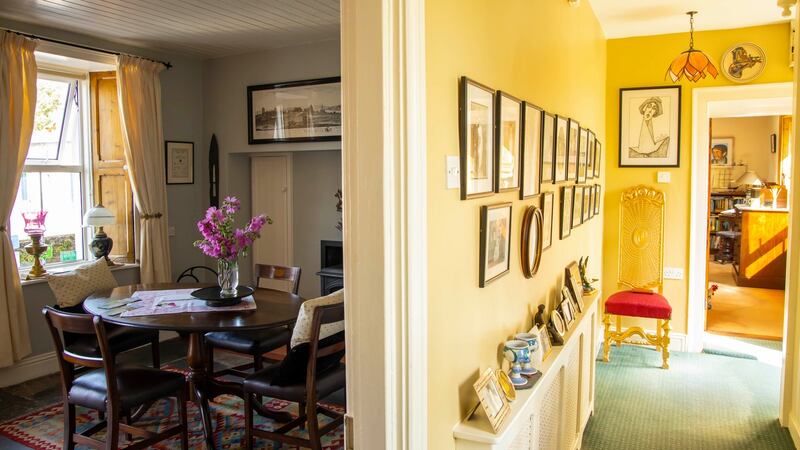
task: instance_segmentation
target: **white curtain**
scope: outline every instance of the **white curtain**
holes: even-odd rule
[[[16,196],[33,129],[36,98],[37,69],[34,52],[37,42],[14,33],[0,31],[0,273],[0,348],[0,367],[10,366],[31,352],[26,313],[16,261],[7,226]]]
[[[164,161],[164,144],[161,111],[161,96],[159,74],[165,67],[160,63],[120,54],[117,65],[117,86],[125,156],[136,204],[140,218],[139,258],[141,283],[171,282],[171,268],[168,233],[166,185]]]

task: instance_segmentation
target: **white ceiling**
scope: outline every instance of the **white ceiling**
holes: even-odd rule
[[[616,38],[684,32],[688,32],[689,26],[687,11],[699,11],[695,18],[695,30],[727,29],[783,22],[788,19],[781,17],[782,10],[776,5],[778,0],[588,0],[599,20],[607,38]]]
[[[340,25],[339,0],[74,0],[0,0],[0,17],[85,34],[128,45],[174,53],[182,53],[203,58],[211,58],[338,38]]]

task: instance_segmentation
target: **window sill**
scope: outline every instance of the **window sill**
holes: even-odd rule
[[[48,273],[59,274],[69,272],[81,265],[86,263],[88,261],[82,261],[77,263],[61,265],[52,269],[48,269]],[[27,268],[24,272],[20,270],[21,282],[21,286],[25,286],[47,282],[46,278],[38,278],[30,280],[25,280],[24,277],[27,272]],[[110,267],[111,271],[125,270],[134,269],[139,267],[139,263],[121,263],[121,265]]]

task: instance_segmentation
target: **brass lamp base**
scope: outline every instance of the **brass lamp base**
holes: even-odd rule
[[[31,240],[32,242],[24,247],[25,251],[30,255],[34,257],[34,263],[25,280],[31,280],[31,279],[44,277],[47,273],[41,262],[40,258],[43,253],[47,251],[48,247],[46,244],[42,244],[41,241],[42,235],[30,235]]]

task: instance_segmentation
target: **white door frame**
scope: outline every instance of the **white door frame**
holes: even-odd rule
[[[346,313],[347,389],[346,447],[361,449],[427,449],[427,225],[425,51],[424,0],[341,0],[342,25],[343,141],[342,151],[344,208],[343,221]]]

